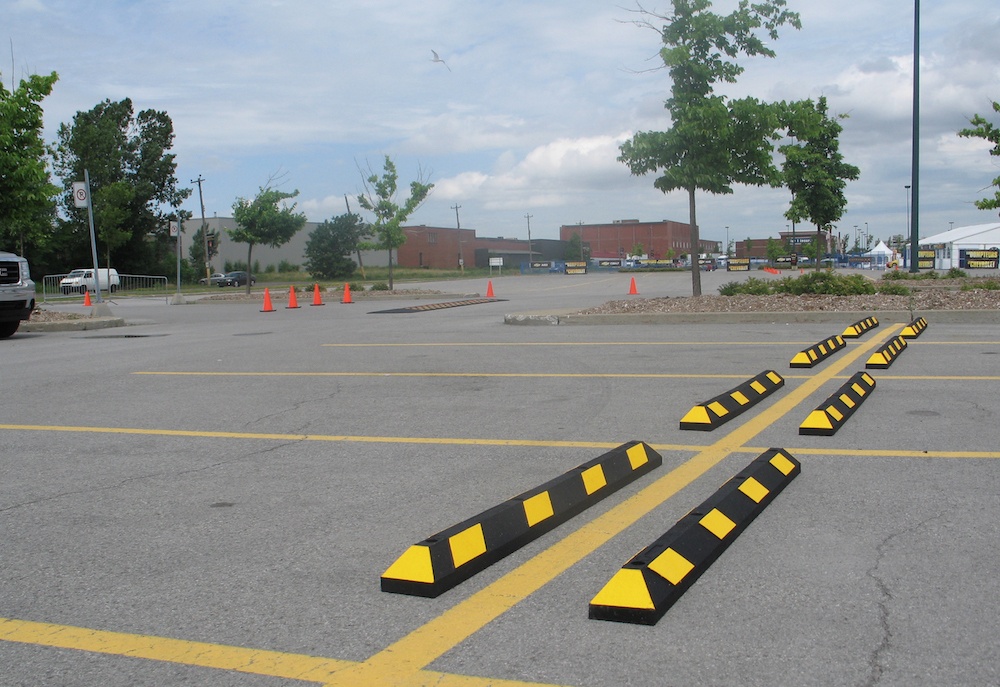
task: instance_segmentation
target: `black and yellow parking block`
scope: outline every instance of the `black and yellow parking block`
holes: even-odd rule
[[[875,380],[865,372],[859,372],[854,375],[838,390],[813,411],[800,426],[799,435],[810,435],[833,436],[839,429],[854,413],[863,401],[867,399],[876,386]]]
[[[662,464],[662,456],[645,443],[634,441],[622,445],[552,480],[440,532],[408,548],[381,576],[381,591],[434,598],[547,532]]]
[[[622,567],[589,603],[589,618],[593,619],[651,625],[655,624],[667,611],[801,470],[800,463],[783,449],[773,448],[760,455],[742,471],[723,485],[715,494],[680,520],[663,535]]]
[[[843,336],[839,335],[816,344],[796,354],[789,363],[790,368],[810,368],[829,357],[834,353],[844,348],[846,345]]]
[[[927,322],[923,316],[915,319],[911,322],[904,326],[899,335],[905,339],[916,338],[927,328]]]
[[[861,320],[847,327],[844,331],[841,336],[845,338],[858,338],[868,331],[879,326],[879,323],[876,317],[872,316]]]
[[[784,379],[775,371],[767,370],[725,393],[694,406],[680,421],[680,430],[711,431],[742,413],[784,385]]]
[[[866,363],[866,369],[888,369],[895,360],[907,346],[906,340],[901,336],[896,336],[881,346],[871,355]]]

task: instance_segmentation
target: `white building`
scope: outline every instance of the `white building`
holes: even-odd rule
[[[940,271],[954,268],[968,269],[998,269],[998,258],[1000,258],[1000,223],[992,223],[957,227],[942,233],[920,239],[920,268],[927,268],[931,265],[924,265],[930,258],[929,251],[933,251],[933,269]]]

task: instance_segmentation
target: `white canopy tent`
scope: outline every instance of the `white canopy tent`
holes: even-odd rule
[[[879,240],[878,244],[869,251],[862,255],[871,259],[871,267],[884,269],[889,261],[896,253],[881,240]]]

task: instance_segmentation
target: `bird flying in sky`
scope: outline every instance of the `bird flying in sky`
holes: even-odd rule
[[[447,68],[450,73],[450,69],[443,59],[441,59],[436,51],[432,49],[431,51],[433,56],[431,60],[433,62],[438,62],[442,64]]]

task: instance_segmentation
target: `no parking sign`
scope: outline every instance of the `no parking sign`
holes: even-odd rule
[[[88,207],[89,191],[85,182],[73,182],[72,187],[72,193],[75,207],[82,208]]]

